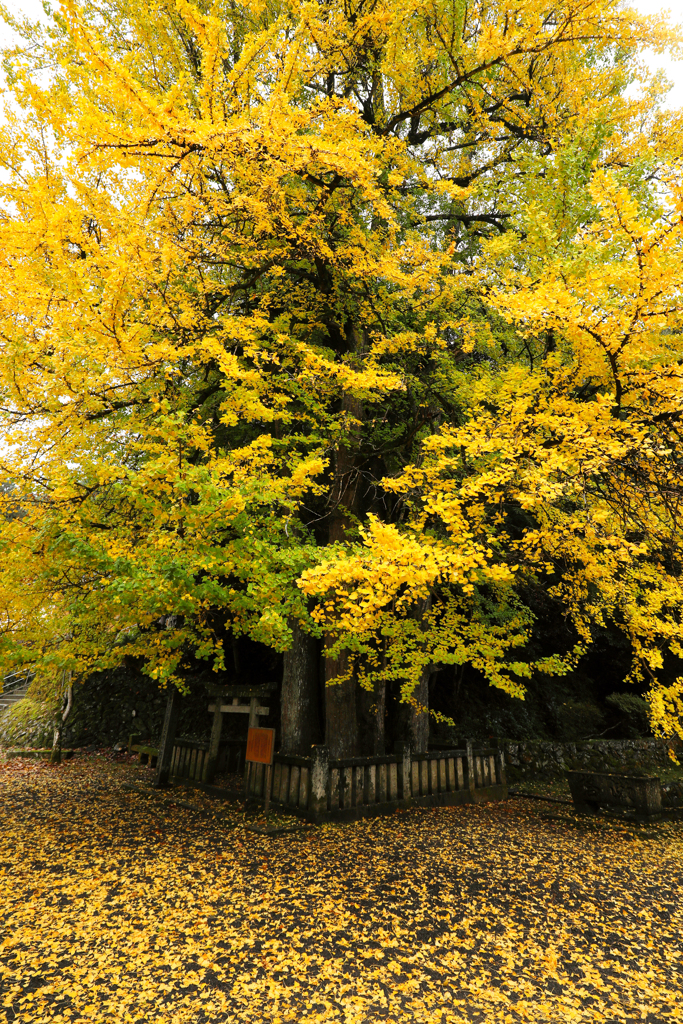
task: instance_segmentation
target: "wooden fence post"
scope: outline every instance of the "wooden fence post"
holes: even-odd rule
[[[257,698],[252,696],[250,700],[248,724],[249,729],[258,727],[259,722],[259,718],[257,713],[257,709],[259,702]],[[245,800],[248,800],[250,793],[251,763],[245,759],[244,784]]]
[[[173,747],[175,738],[179,706],[179,692],[173,685],[168,697],[157,761],[156,775],[152,786],[156,788],[168,785]]]
[[[264,804],[264,813],[267,815],[269,811],[270,800],[272,788],[272,764],[265,765],[265,781]]]
[[[498,753],[499,759],[500,784],[503,786],[506,786],[506,773],[505,752],[505,748],[501,746]]]
[[[471,740],[468,740],[466,744],[466,749],[468,769],[468,784],[471,798],[474,800],[474,796],[476,783],[475,774],[475,765],[473,753],[473,746]]]
[[[202,781],[210,784],[213,780],[216,772],[219,753],[223,719],[223,714],[221,708],[221,697],[216,698],[214,710],[209,748],[206,758]]]
[[[309,809],[314,816],[325,814],[327,810],[329,783],[329,748],[325,745],[314,745],[312,749],[313,761],[311,771],[311,781],[309,805]]]
[[[401,780],[401,799],[406,800],[411,799],[411,749],[410,742],[406,741],[396,741],[394,748],[396,754],[401,760],[399,767],[399,773]]]

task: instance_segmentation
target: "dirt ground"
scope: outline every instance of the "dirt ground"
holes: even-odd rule
[[[578,817],[569,806],[520,798],[488,805],[397,813],[386,818],[308,828],[275,837],[252,833],[239,805],[214,801],[194,791],[147,791],[150,773],[127,759],[92,753],[58,765],[0,760],[0,1022],[135,1022],[139,1024],[262,1024],[319,1021],[348,1024],[486,1022],[677,1024],[683,1019],[683,821],[646,826]]]

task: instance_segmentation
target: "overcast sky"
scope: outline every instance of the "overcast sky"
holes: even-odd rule
[[[683,106],[683,62],[675,62],[650,54],[649,59],[652,66],[663,69],[674,87],[669,95],[669,104],[673,106]],[[631,0],[631,5],[645,14],[657,14],[668,9],[672,21],[683,21],[678,3],[661,3],[656,0]],[[4,0],[7,7],[15,14],[23,14],[33,18],[38,18],[44,16],[40,0]],[[8,40],[8,32],[0,25],[0,45]],[[142,4],[146,0],[139,0]]]

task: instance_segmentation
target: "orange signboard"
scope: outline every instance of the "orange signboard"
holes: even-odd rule
[[[246,755],[246,761],[248,762],[272,765],[273,760],[275,737],[275,730],[267,728],[249,728],[248,731]]]

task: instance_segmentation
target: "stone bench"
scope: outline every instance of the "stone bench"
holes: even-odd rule
[[[659,778],[646,776],[634,776],[583,771],[566,771],[566,775],[575,807],[579,811],[588,813],[615,812],[635,817],[638,820],[646,820],[661,815],[662,805],[661,787]]]
[[[139,734],[130,734],[128,742],[128,753],[137,753],[140,763],[145,764],[151,759],[150,764],[154,766],[158,757],[158,747],[154,746],[147,742],[141,742]]]

